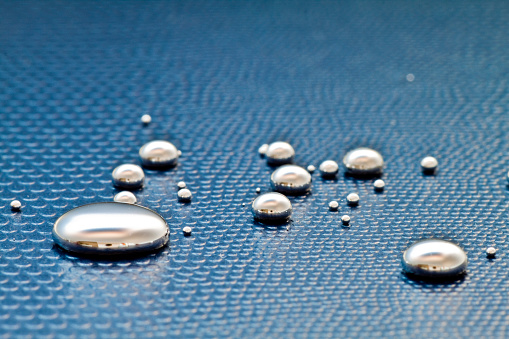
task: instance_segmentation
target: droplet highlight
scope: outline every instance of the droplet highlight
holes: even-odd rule
[[[312,180],[311,176],[308,171],[301,167],[294,165],[285,165],[278,168],[272,173],[271,178],[271,182],[273,189],[277,191],[285,194],[294,195],[299,195],[304,194],[311,189],[311,184]]]
[[[123,164],[114,169],[112,173],[113,184],[115,187],[122,188],[130,190],[141,188],[143,186],[145,175],[142,169],[138,165],[132,164]]]
[[[266,222],[276,222],[287,221],[291,217],[292,211],[292,206],[290,201],[287,197],[282,194],[275,192],[269,192],[261,195],[255,199],[252,203],[252,212],[255,219]]]
[[[147,143],[140,148],[139,153],[143,166],[147,167],[156,168],[166,168],[173,167],[177,165],[179,156],[179,152],[175,146],[171,143],[167,141],[161,140],[156,140]]]

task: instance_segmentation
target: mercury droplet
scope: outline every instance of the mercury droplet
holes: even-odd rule
[[[18,200],[13,200],[10,204],[11,210],[15,211],[19,211],[21,209],[22,205],[20,201]]]
[[[436,239],[429,239],[416,242],[406,249],[403,254],[402,265],[405,272],[417,275],[431,277],[448,277],[458,275],[466,271],[468,261],[467,256],[463,250],[455,244],[447,241]]]
[[[292,213],[292,206],[290,201],[287,197],[282,194],[275,192],[270,192],[261,195],[254,200],[252,204],[252,211],[254,218],[263,221],[271,222],[278,221],[285,221],[289,219]]]
[[[428,157],[423,158],[421,162],[421,167],[424,173],[426,173],[431,174],[435,172],[438,166],[438,162],[437,159],[431,156],[426,156]]]
[[[305,193],[311,189],[311,183],[312,179],[310,174],[304,168],[294,165],[285,165],[278,168],[272,173],[271,178],[271,182],[273,189],[279,192],[292,195],[299,195]]]
[[[183,228],[183,232],[185,236],[190,236],[192,233],[192,228],[190,226],[186,226]]]
[[[266,152],[267,162],[271,165],[279,165],[288,164],[293,162],[295,156],[295,152],[293,148],[289,143],[285,142],[278,141],[270,144]]]
[[[123,191],[118,193],[114,196],[114,200],[115,202],[124,203],[135,204],[137,201],[136,196],[131,192],[127,191]]]
[[[256,191],[257,194],[261,193],[261,188],[259,187],[257,187],[255,191]]]
[[[350,193],[349,195],[348,193],[347,200],[348,204],[353,206],[358,204],[360,199],[358,195],[359,194],[354,193]]]
[[[152,119],[150,115],[146,114],[144,114],[141,118],[141,122],[146,125],[151,123]]]
[[[491,258],[495,257],[497,251],[496,248],[492,247],[488,247],[486,250],[486,253],[487,257]]]
[[[184,181],[179,181],[177,184],[178,189],[182,189],[186,188],[187,185],[186,184]]]
[[[167,168],[176,166],[178,162],[179,154],[177,148],[171,143],[167,141],[160,140],[156,140],[147,143],[141,147],[139,151],[139,155],[144,166],[148,167]]]
[[[144,182],[145,176],[143,170],[138,165],[132,164],[123,164],[114,169],[112,173],[113,185],[117,187],[131,190],[136,189],[142,187]]]
[[[71,210],[60,217],[55,223],[53,229],[53,237],[56,244],[65,249],[74,252],[94,254],[114,254],[154,250],[163,246],[169,241],[169,229],[165,219],[152,210],[138,205],[113,202],[104,202],[85,205]]]
[[[385,184],[385,182],[381,179],[377,179],[376,181],[375,179],[374,186],[375,190],[380,191],[384,190]]]
[[[336,177],[337,173],[338,173],[339,167],[336,161],[330,160],[326,160],[320,164],[319,169],[323,178],[332,178]]]
[[[258,152],[261,157],[264,157],[266,154],[269,147],[269,145],[267,144],[263,144],[263,145],[259,147]]]
[[[333,211],[337,211],[339,206],[339,203],[336,201],[330,201],[329,204],[329,209]]]
[[[190,202],[192,198],[192,194],[190,190],[186,188],[179,190],[177,194],[178,196],[178,200],[181,202]]]
[[[343,161],[344,165],[349,173],[355,175],[363,176],[364,175],[374,175],[378,174],[382,172],[384,163],[383,158],[380,153],[374,150],[369,148],[362,147],[353,150],[349,152],[344,156]]]
[[[415,78],[414,74],[410,73],[406,75],[406,79],[408,82],[412,82],[416,79]]]
[[[347,226],[348,225],[349,225],[351,219],[350,216],[346,215],[343,215],[341,218],[343,225]]]
[[[313,165],[308,165],[307,167],[307,171],[310,173],[314,173],[314,172],[316,169],[317,168]]]

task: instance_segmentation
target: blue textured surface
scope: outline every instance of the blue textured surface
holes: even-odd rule
[[[0,7],[0,333],[4,335],[111,337],[368,337],[507,337],[509,312],[507,251],[508,191],[506,184],[509,120],[509,2],[491,1],[213,2],[2,1]],[[171,245],[163,251],[143,258],[115,262],[78,258],[56,249],[51,238],[51,226],[63,212],[86,203],[112,200],[111,169],[124,162],[137,162],[137,151],[144,142],[157,138],[170,140],[184,152],[179,167],[167,172],[146,171],[147,186],[136,193],[141,204],[162,213],[171,227]],[[304,166],[330,158],[338,160],[353,146],[372,146],[386,157],[386,191],[375,195],[371,182],[340,177],[337,181],[324,181],[315,173],[312,195],[291,198],[295,210],[291,227],[264,227],[253,222],[248,206],[258,187],[268,191],[270,170],[256,150],[263,143],[278,140],[290,141],[297,152],[296,162]],[[431,285],[410,280],[401,274],[400,255],[409,243],[430,236],[452,240],[464,247],[470,259],[467,278],[457,283]],[[430,153],[441,162],[438,176],[422,177],[419,160]],[[195,196],[191,205],[178,204],[175,184],[184,179]],[[344,197],[355,190],[362,197],[359,208],[347,208]],[[490,244],[500,249],[496,260],[487,260],[483,251]],[[15,198],[23,201],[22,213],[11,213],[8,203]],[[350,229],[341,228],[339,218],[344,212],[353,216]],[[138,121],[143,113],[152,114],[153,124],[144,128]],[[326,204],[333,199],[341,199],[340,212],[330,212]],[[194,228],[192,237],[184,237],[181,230],[185,224]],[[413,83],[404,79],[408,73],[416,74]]]

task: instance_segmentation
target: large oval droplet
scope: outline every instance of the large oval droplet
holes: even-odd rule
[[[169,228],[163,217],[151,210],[141,206],[123,203],[111,202],[104,202],[85,205],[69,211],[60,217],[53,226],[53,236],[55,243],[67,250],[80,253],[91,254],[117,254],[129,252],[137,252],[155,250],[165,245],[169,239]]]
[[[402,264],[405,271],[412,274],[428,277],[434,277],[438,278],[455,276],[461,274],[466,270],[468,262],[467,255],[460,247],[453,243],[447,241],[436,239],[429,239],[419,241],[411,245],[403,254]]]
[[[311,183],[312,179],[311,176],[307,170],[301,167],[294,165],[285,165],[280,167],[273,172],[271,176],[271,183],[273,188],[277,191],[286,194],[293,195],[297,195],[304,194],[311,189]]]

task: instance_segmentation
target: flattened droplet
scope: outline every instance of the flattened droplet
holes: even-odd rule
[[[138,165],[132,164],[123,164],[114,169],[112,173],[113,184],[115,187],[127,189],[131,190],[140,188],[143,186],[145,175],[142,169]]]
[[[53,226],[53,238],[56,244],[65,249],[70,251],[87,254],[116,254],[132,252],[151,251],[166,245],[169,239],[169,229],[165,220],[157,213],[147,208],[137,205],[113,202],[104,202],[85,205],[69,211],[60,217]]]
[[[293,162],[295,156],[295,152],[293,148],[290,144],[286,142],[278,141],[270,144],[265,154],[267,161],[270,165],[279,165],[288,164]]]
[[[311,184],[312,180],[311,176],[307,170],[301,167],[294,165],[285,165],[280,167],[273,172],[271,176],[271,182],[273,189],[279,192],[286,194],[293,195],[297,195],[304,194],[311,189]]]
[[[438,278],[455,276],[461,274],[466,270],[468,262],[466,253],[456,244],[446,241],[438,239],[428,239],[419,241],[411,245],[403,254],[402,264],[405,272],[413,274],[428,277],[434,277]]]
[[[261,221],[285,221],[289,219],[291,215],[292,211],[292,206],[290,201],[287,197],[282,194],[275,192],[269,192],[261,195],[254,200],[252,204],[252,210],[253,216],[257,219]]]
[[[353,150],[349,152],[344,156],[343,161],[345,167],[350,174],[362,176],[363,175],[373,175],[378,174],[382,172],[384,163],[383,158],[380,153],[374,150],[369,148],[362,147]]]
[[[166,168],[173,167],[177,165],[180,154],[176,147],[171,143],[167,141],[161,140],[156,140],[148,143],[142,146],[139,151],[139,155],[141,159],[143,166],[149,167]]]

